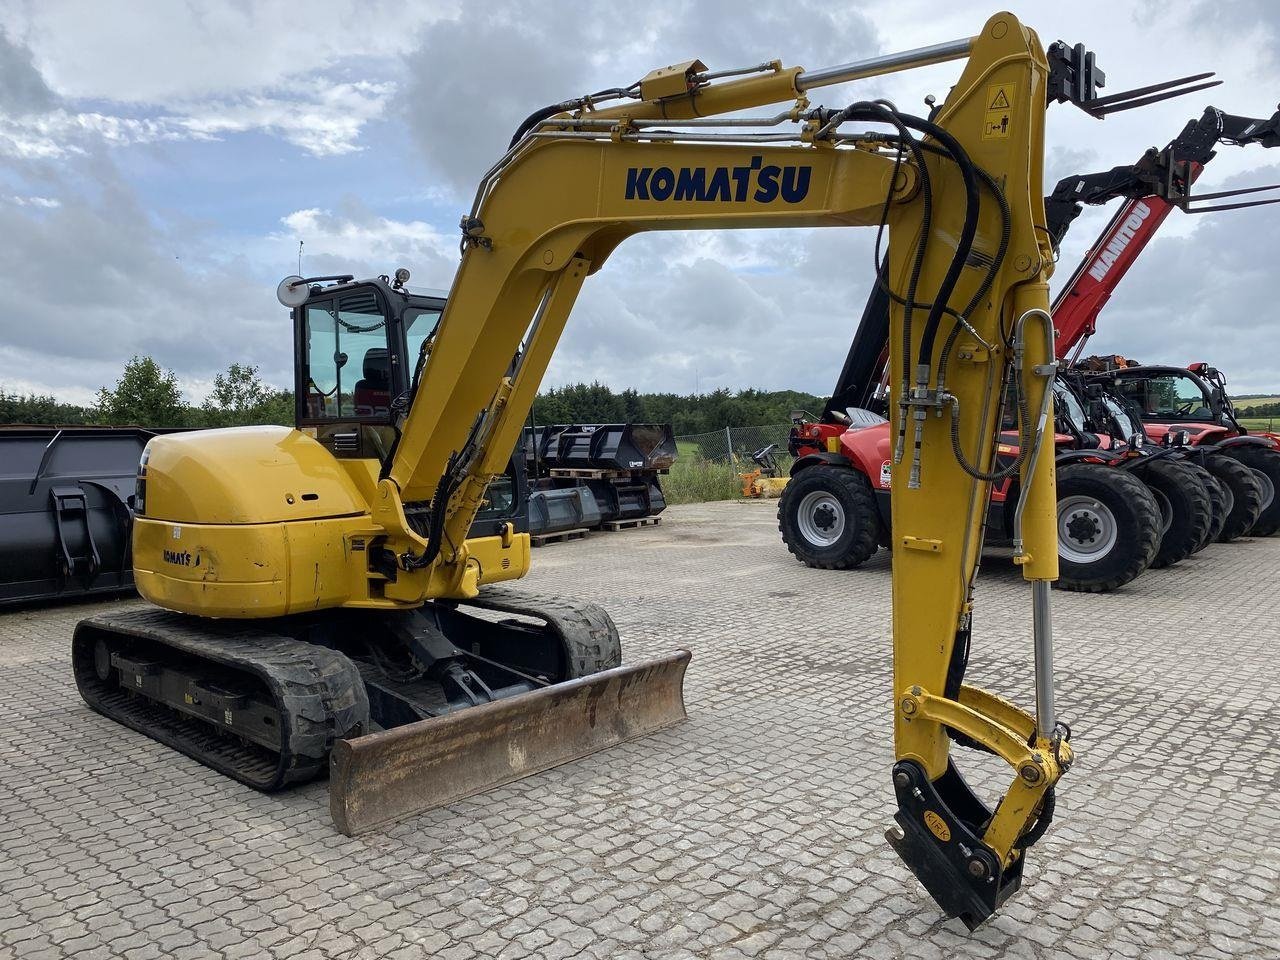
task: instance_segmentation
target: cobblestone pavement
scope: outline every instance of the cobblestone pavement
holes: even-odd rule
[[[329,824],[323,783],[275,796],[259,795],[89,712],[75,694],[66,659],[73,622],[109,603],[0,614],[0,654],[8,728],[0,744],[0,957],[514,958],[967,957],[1275,957],[1280,954],[1280,775],[1279,631],[1274,615],[1280,539],[1219,545],[1104,598],[1056,594],[1060,711],[1072,723],[1080,759],[1060,789],[1058,820],[1030,856],[1026,888],[977,934],[945,921],[881,838],[892,817],[888,562],[883,552],[860,572],[814,571],[792,562],[778,541],[771,503],[671,508],[662,525],[538,549],[531,584],[601,601],[614,613],[630,659],[684,645],[695,651],[687,686],[689,723],[359,839],[344,839]],[[970,679],[1029,703],[1031,681],[1028,594],[1008,564],[993,564],[982,580]]]

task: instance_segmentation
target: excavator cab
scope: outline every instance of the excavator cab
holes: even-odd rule
[[[406,406],[414,370],[410,341],[418,348],[437,326],[445,298],[413,294],[383,277],[360,281],[344,276],[335,278],[286,278],[281,287],[296,284],[307,296],[300,304],[288,294],[282,299],[292,310],[295,346],[296,423],[338,458],[371,457],[383,462],[396,437],[395,413]]]
[[[291,308],[295,347],[295,413],[297,429],[314,438],[338,460],[365,459],[375,461],[379,472],[384,468],[400,434],[400,423],[423,373],[447,301],[443,292],[417,293],[407,287],[409,272],[402,267],[393,275],[358,281],[349,275],[310,278],[288,277],[280,285],[282,304]],[[491,480],[470,536],[482,536],[510,523],[512,533],[528,533],[527,478],[523,458],[512,455],[505,471]]]

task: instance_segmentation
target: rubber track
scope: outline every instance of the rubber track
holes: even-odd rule
[[[203,619],[161,610],[147,610],[90,618],[78,623],[73,638],[72,663],[80,693],[91,708],[255,789],[269,792],[316,777],[327,769],[329,751],[335,739],[358,735],[368,729],[369,708],[364,686],[356,666],[339,652],[258,629],[241,622]],[[204,720],[189,716],[99,679],[94,668],[94,643],[103,634],[140,645],[154,655],[158,646],[251,675],[265,686],[280,713],[283,749],[278,753],[241,739]]]
[[[621,642],[614,621],[603,608],[593,603],[516,589],[503,585],[482,587],[479,598],[465,601],[464,605],[543,620],[550,631],[561,640],[569,660],[569,675],[563,679],[579,678],[622,665]]]

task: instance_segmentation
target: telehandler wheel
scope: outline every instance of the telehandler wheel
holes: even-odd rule
[[[1215,453],[1205,458],[1205,467],[1230,490],[1233,503],[1217,542],[1229,542],[1245,535],[1257,522],[1262,511],[1263,491],[1261,485],[1248,466],[1234,456],[1223,453]]]
[[[1274,535],[1280,528],[1280,499],[1276,495],[1277,487],[1280,487],[1280,450],[1254,445],[1241,445],[1228,448],[1222,452],[1238,460],[1250,469],[1261,486],[1262,504],[1259,517],[1248,531],[1249,535],[1260,537]]]
[[[1170,566],[1191,555],[1204,543],[1212,523],[1212,503],[1209,492],[1203,482],[1185,462],[1163,458],[1150,461],[1136,470],[1135,474],[1151,489],[1161,509],[1162,517],[1162,537],[1152,567],[1159,568]]]
[[[873,493],[865,476],[847,467],[817,465],[801,469],[786,485],[779,503],[778,526],[788,550],[807,566],[824,569],[846,569],[857,567],[876,553],[881,533],[881,526]]]
[[[1057,518],[1060,570],[1059,587],[1078,592],[1108,592],[1132,581],[1150,566],[1160,546],[1162,524],[1159,506],[1150,489],[1140,479],[1125,471],[1101,464],[1073,463],[1060,468],[1057,474]]]
[[[1216,540],[1224,526],[1233,501],[1229,489],[1201,465],[1190,461],[1184,461],[1185,465],[1200,479],[1210,497],[1211,511],[1211,521],[1204,537],[1195,552],[1197,552]]]

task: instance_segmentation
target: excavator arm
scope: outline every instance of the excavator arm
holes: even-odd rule
[[[425,598],[474,596],[485,576],[465,538],[490,480],[502,472],[581,286],[624,239],[643,231],[884,225],[889,235],[887,282],[893,293],[890,360],[897,429],[893,490],[893,631],[897,821],[894,848],[944,909],[976,927],[1019,886],[1025,850],[1052,818],[1053,789],[1072,757],[1053,710],[1049,584],[1057,576],[1052,457],[1038,455],[1051,412],[1052,338],[1046,282],[1052,269],[1041,188],[1048,63],[1035,33],[1004,12],[992,17],[977,37],[811,74],[773,64],[719,85],[697,60],[654,72],[631,89],[606,92],[623,103],[601,108],[596,97],[558,104],[529,118],[506,155],[488,172],[463,223],[462,261],[396,444],[379,481],[373,517],[387,532],[383,554],[395,563],[384,597],[410,604]],[[1012,365],[1021,381],[1026,442],[1017,559],[1033,586],[1036,715],[962,682],[970,641],[973,593],[1005,378]],[[963,57],[968,60],[951,96],[925,121],[878,100],[830,110],[811,107],[804,93],[817,86]],[[994,811],[966,786],[950,755],[950,733],[1002,756],[1015,773]],[[782,101],[781,113],[746,119],[719,115]],[[427,526],[406,522],[406,503],[428,514]]]

